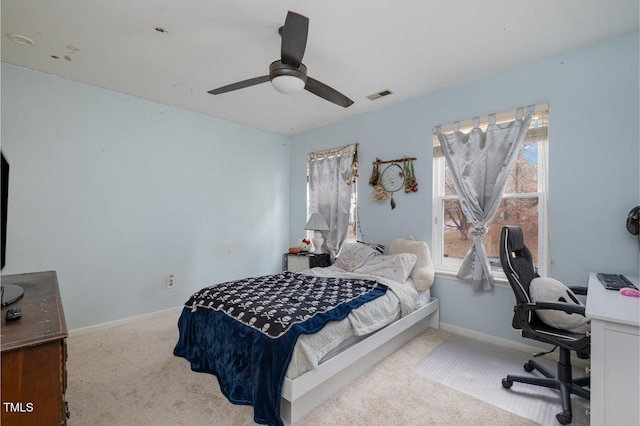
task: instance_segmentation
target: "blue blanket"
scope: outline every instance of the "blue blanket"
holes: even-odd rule
[[[193,371],[210,373],[217,377],[221,391],[233,404],[254,405],[254,421],[261,424],[283,425],[280,415],[280,404],[283,381],[297,340],[300,335],[316,333],[330,321],[342,320],[354,309],[385,294],[387,287],[372,280],[316,277],[286,272],[281,274],[252,278],[210,286],[194,294],[186,303],[178,323],[180,337],[173,354],[189,360]]]

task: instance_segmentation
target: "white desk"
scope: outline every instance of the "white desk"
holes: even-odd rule
[[[621,296],[618,291],[606,290],[594,273],[590,273],[586,306],[586,314],[591,320],[591,397],[590,401],[591,425],[596,426],[622,425],[629,426],[640,426],[640,298]],[[627,277],[639,288],[637,277]]]

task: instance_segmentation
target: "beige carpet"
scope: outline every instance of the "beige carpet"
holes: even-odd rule
[[[67,398],[71,415],[68,425],[254,425],[252,407],[231,405],[221,394],[214,376],[192,372],[186,360],[173,356],[172,351],[177,339],[177,311],[163,315],[92,332],[72,333],[68,340],[68,383]],[[297,422],[294,426],[343,425],[537,425],[537,423],[421,376],[412,371],[412,367],[447,337],[447,333],[430,328]]]

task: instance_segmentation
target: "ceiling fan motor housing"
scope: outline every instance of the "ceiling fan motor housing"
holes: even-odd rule
[[[286,64],[279,60],[276,60],[270,64],[269,71],[269,77],[272,81],[275,77],[284,76],[290,76],[298,78],[306,84],[307,80],[307,69],[305,65],[301,63],[299,67],[297,68],[291,65]]]

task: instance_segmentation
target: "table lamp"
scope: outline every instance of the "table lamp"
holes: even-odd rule
[[[312,240],[314,247],[313,253],[319,254],[323,254],[322,248],[324,241],[322,236],[321,231],[328,231],[329,227],[326,221],[323,216],[318,213],[313,213],[309,218],[304,229],[307,230],[311,230],[315,231],[314,236]]]

